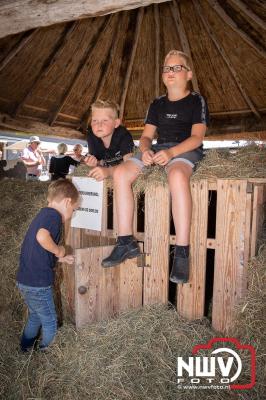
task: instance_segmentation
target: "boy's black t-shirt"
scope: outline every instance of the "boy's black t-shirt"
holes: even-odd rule
[[[54,283],[54,273],[53,269],[56,262],[56,257],[50,252],[44,249],[38,242],[36,238],[36,235],[39,229],[43,228],[49,231],[52,238],[57,245],[59,242],[62,224],[62,218],[59,212],[53,208],[45,207],[38,213],[31,223],[22,244],[20,256],[19,267],[17,275],[17,280],[18,282],[27,286],[40,287],[48,287]]]
[[[131,135],[129,131],[121,125],[115,129],[112,135],[111,142],[109,148],[106,148],[103,143],[102,139],[95,136],[92,131],[91,126],[88,130],[88,139],[87,137],[88,144],[89,154],[95,156],[99,161],[103,159],[103,166],[107,167],[117,165],[123,161],[123,156],[127,154],[132,152],[134,147],[134,143]]]
[[[146,115],[145,124],[151,124],[157,127],[158,138],[157,142],[160,143],[175,142],[179,143],[191,136],[192,124],[202,123],[208,125],[209,123],[209,115],[207,103],[203,97],[198,93],[192,92],[182,99],[175,101],[170,101],[166,95],[156,98],[151,104]]]
[[[50,161],[49,172],[53,174],[52,176],[52,180],[56,180],[60,178],[65,178],[68,173],[69,173],[69,169],[70,165],[78,166],[79,162],[75,160],[71,157],[67,155],[60,155],[58,156],[52,156]]]

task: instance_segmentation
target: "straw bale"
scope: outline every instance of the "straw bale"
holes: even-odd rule
[[[198,163],[197,168],[191,179],[193,181],[203,179],[214,179],[218,178],[225,179],[229,179],[266,178],[266,146],[260,147],[254,144],[250,144],[248,145],[233,151],[212,149],[207,151],[203,159]],[[145,192],[146,187],[152,183],[156,185],[166,185],[167,181],[165,170],[163,167],[156,165],[143,168],[143,169],[133,186],[134,193]],[[75,169],[75,176],[86,176],[90,169],[84,164]],[[108,180],[108,186],[112,187],[112,181]]]

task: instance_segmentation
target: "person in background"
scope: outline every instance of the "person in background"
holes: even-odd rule
[[[72,265],[75,258],[71,255],[65,255],[65,248],[59,244],[60,236],[62,229],[62,224],[71,218],[74,211],[78,206],[79,198],[78,190],[70,180],[61,179],[53,182],[49,185],[47,198],[48,206],[41,209],[31,223],[25,236],[21,249],[19,267],[17,274],[17,286],[21,293],[28,308],[28,317],[20,341],[20,347],[22,352],[26,352],[32,348],[38,336],[41,327],[42,332],[42,336],[39,349],[43,351],[52,343],[57,331],[57,317],[53,297],[54,269],[56,261]]]
[[[64,154],[67,152],[67,146],[65,143],[61,143],[57,145],[58,155],[52,156],[50,162],[49,168],[49,172],[51,175],[51,179],[52,181],[56,180],[60,178],[66,178],[66,177],[69,173],[69,168],[71,165],[76,166],[80,163],[68,155]]]
[[[132,137],[129,131],[119,123],[121,123],[118,114],[118,108],[117,104],[109,100],[102,100],[98,99],[91,107],[92,112],[91,125],[88,130],[88,145],[89,153],[85,159],[85,162],[88,166],[93,167],[88,176],[100,181],[108,177],[112,177],[117,165],[126,160],[132,155],[134,144]]]
[[[80,163],[84,162],[85,156],[82,155],[83,147],[82,145],[78,143],[73,148],[73,152],[69,153],[69,154],[74,160],[79,162]],[[73,174],[75,169],[75,166],[71,165],[69,169],[69,174]]]
[[[27,181],[32,180],[38,180],[42,170],[42,166],[46,166],[46,162],[39,147],[39,146],[41,142],[38,136],[31,136],[29,140],[29,145],[22,151],[21,158],[23,162],[27,169],[26,178]]]

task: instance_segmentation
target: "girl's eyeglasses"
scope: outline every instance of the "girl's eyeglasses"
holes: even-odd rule
[[[181,70],[183,69],[187,71],[191,70],[187,67],[183,65],[175,65],[173,66],[163,66],[162,69],[163,73],[170,73],[168,72],[173,71],[175,73],[183,71]]]

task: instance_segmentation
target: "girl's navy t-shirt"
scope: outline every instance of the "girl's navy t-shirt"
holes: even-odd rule
[[[19,267],[17,275],[17,280],[18,282],[27,286],[38,287],[46,287],[51,286],[54,282],[54,268],[56,261],[54,254],[44,249],[37,241],[36,236],[39,229],[43,228],[49,231],[52,238],[57,245],[59,243],[62,224],[62,218],[59,212],[53,208],[45,207],[38,213],[31,223],[22,244],[20,256]]]

